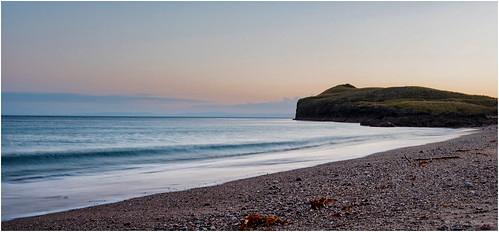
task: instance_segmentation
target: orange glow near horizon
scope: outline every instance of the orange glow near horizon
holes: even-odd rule
[[[445,90],[497,97],[498,60],[497,55],[497,2],[352,2],[270,3],[260,2],[204,3],[192,2],[188,3],[168,2],[118,3],[102,2],[68,3],[3,2],[2,10],[2,91],[47,92],[61,92],[106,95],[135,95],[139,94],[205,100],[226,104],[250,103],[274,101],[288,97],[303,97],[317,94],[337,84],[349,83],[359,87],[421,86]]]

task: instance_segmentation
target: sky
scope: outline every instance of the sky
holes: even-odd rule
[[[497,37],[497,2],[49,2],[2,2],[1,66],[2,114],[85,115],[154,115],[293,116],[297,98],[315,95],[332,86],[347,83],[360,87],[421,86],[497,97],[498,56]]]

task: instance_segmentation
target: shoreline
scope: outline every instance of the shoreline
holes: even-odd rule
[[[3,229],[12,230],[127,230],[131,229],[150,230],[239,230],[240,220],[251,213],[270,214],[278,216],[284,223],[256,229],[286,230],[345,229],[430,229],[497,229],[497,126],[480,128],[476,133],[441,142],[402,148],[373,154],[360,158],[332,162],[315,166],[236,180],[208,187],[202,187],[180,191],[155,194],[112,203],[31,217],[19,218],[2,222]],[[480,201],[479,214],[485,214],[483,222],[453,223],[455,216],[434,212],[427,216],[429,209],[433,209],[437,201],[440,209],[461,211],[473,208],[468,205],[460,205],[459,201],[445,202],[446,198],[439,195],[459,196],[472,197],[489,201],[489,206]],[[311,210],[308,201],[320,197],[334,198],[336,202],[330,206],[319,210]],[[392,222],[394,216],[409,216],[399,211],[407,213],[422,224],[406,223],[410,218],[405,218]],[[387,214],[382,213],[374,222],[384,222],[380,224],[373,223],[372,213],[380,214],[386,208],[399,209]],[[423,198],[416,201],[418,207],[410,208],[407,202],[414,194]],[[432,158],[453,157],[460,157],[436,161],[432,160],[422,164],[420,158]],[[487,187],[487,182],[474,183],[471,178],[482,177],[492,182]],[[470,166],[484,168],[486,176],[477,170],[466,169]],[[429,187],[427,182],[431,182],[440,188],[425,192]],[[404,173],[394,174],[403,171],[412,173],[402,180]],[[395,200],[387,202],[380,196],[386,196]],[[457,173],[460,178],[453,178]]]
[[[321,139],[311,146],[302,146],[297,149],[283,149],[270,152],[257,153],[231,158],[203,159],[193,162],[177,162],[170,165],[144,166],[139,168],[118,170],[97,175],[77,175],[59,179],[21,183],[4,182],[2,186],[3,193],[2,198],[2,221],[8,221],[13,219],[36,216],[105,204],[113,203],[133,198],[161,193],[179,191],[222,184],[231,181],[314,166],[326,163],[363,157],[376,153],[406,147],[415,146],[444,141],[477,132],[477,128],[465,128],[449,131],[445,128],[426,129],[414,128],[409,129],[401,128],[384,129],[374,128],[362,128],[357,124],[328,123],[323,126],[330,125],[344,126],[363,131],[353,139],[340,140],[331,144]],[[349,138],[344,134],[336,137]],[[376,138],[372,133],[378,134],[381,138]],[[182,180],[177,179],[182,176]]]

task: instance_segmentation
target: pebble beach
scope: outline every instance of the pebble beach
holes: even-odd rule
[[[442,142],[404,148],[373,154],[363,158],[329,163],[317,166],[234,181],[215,186],[191,189],[185,191],[164,193],[135,198],[115,203],[2,222],[2,230],[241,230],[449,230],[497,230],[498,211],[497,176],[497,126],[481,127],[473,134]],[[252,217],[273,219],[265,221],[251,221]]]

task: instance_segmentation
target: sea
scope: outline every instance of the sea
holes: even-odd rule
[[[112,117],[2,116],[1,131],[1,221],[108,203],[151,194],[214,185],[233,180],[318,165],[329,162],[358,158],[374,153],[407,146],[412,146],[441,141],[472,133],[475,129],[421,128],[407,128],[399,127],[387,128],[367,127],[354,123],[297,121],[289,118],[239,118],[165,117]]]

